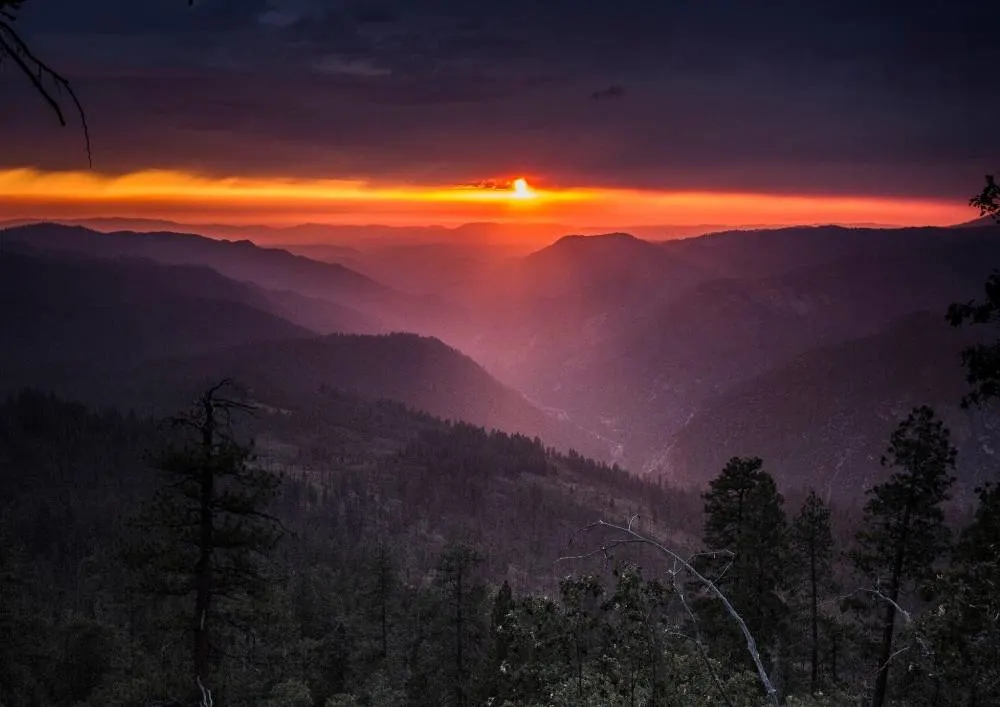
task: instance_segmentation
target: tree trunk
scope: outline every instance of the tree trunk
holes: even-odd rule
[[[891,658],[896,608],[894,604],[888,603],[886,607],[883,622],[883,633],[879,661],[879,667],[875,684],[872,702],[872,707],[883,707],[886,695],[889,664]],[[890,597],[894,603],[898,596],[894,581]]]
[[[456,694],[456,703],[457,707],[464,707],[464,700],[463,677],[464,672],[463,659],[462,626],[463,619],[462,606],[462,567],[459,563],[456,579],[456,682],[455,686]]]
[[[200,477],[200,488],[199,511],[200,516],[198,545],[199,557],[195,570],[196,602],[194,620],[193,664],[196,681],[202,685],[206,682],[210,668],[210,649],[209,614],[212,595],[212,574],[213,526],[214,472],[213,463],[215,433],[214,402],[209,394],[201,401],[205,417],[201,428],[202,438],[202,467]]]
[[[581,646],[581,632],[578,626],[576,630],[575,652],[576,656],[576,666],[578,691],[578,698],[581,703],[583,702],[582,664],[583,660]]]
[[[875,684],[872,702],[872,707],[882,707],[886,697],[889,668],[892,652],[896,607],[898,602],[899,590],[909,532],[910,508],[907,507],[902,520],[902,528],[892,569],[888,599],[883,621],[883,633],[878,672]]]
[[[815,694],[817,689],[818,675],[818,618],[817,595],[816,556],[816,549],[811,542],[810,551],[810,576],[811,598],[811,632],[812,636],[811,655],[811,680],[810,685],[811,693]]]
[[[387,605],[388,599],[387,594],[388,590],[387,571],[384,546],[380,540],[379,545],[379,583],[380,605],[381,639],[381,656],[384,660],[387,656]]]
[[[838,655],[839,635],[836,630],[832,631],[831,650],[831,675],[832,679],[835,684],[839,682],[838,675],[837,659]]]

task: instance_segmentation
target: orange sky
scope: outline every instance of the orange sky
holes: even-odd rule
[[[166,219],[186,223],[289,225],[298,223],[377,224],[396,226],[455,225],[477,221],[508,223],[555,222],[597,228],[668,224],[673,225],[715,224],[735,226],[749,224],[874,223],[905,225],[949,225],[975,217],[965,202],[859,197],[636,190],[532,185],[528,193],[445,185],[396,185],[337,180],[205,176],[175,171],[147,171],[116,175],[93,172],[42,172],[28,169],[0,170],[0,219],[121,217]]]

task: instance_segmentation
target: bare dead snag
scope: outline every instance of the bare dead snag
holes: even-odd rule
[[[587,526],[583,530],[605,529],[622,533],[623,537],[606,542],[601,547],[582,555],[561,557],[556,561],[584,560],[599,555],[607,556],[609,551],[617,547],[630,544],[639,544],[651,547],[672,560],[674,564],[674,573],[685,572],[693,578],[723,604],[726,611],[738,625],[746,641],[747,649],[754,663],[758,676],[770,702],[777,707],[779,703],[778,692],[765,669],[755,640],[744,620],[714,581],[706,577],[693,566],[691,561],[659,542],[634,530],[634,525],[639,515],[633,515],[624,526],[600,520]],[[731,554],[725,550],[715,554]]]

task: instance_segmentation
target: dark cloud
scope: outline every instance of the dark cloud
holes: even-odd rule
[[[192,11],[183,0],[50,1],[27,4],[20,24],[27,37],[76,81],[91,117],[98,164],[177,166],[279,173],[348,171],[357,176],[464,179],[506,169],[531,170],[571,182],[810,191],[963,195],[1000,152],[995,120],[1000,104],[995,68],[1000,62],[993,4],[976,0],[886,0],[664,1],[509,0],[499,4],[457,0],[201,0]],[[63,163],[66,156],[41,144],[54,129],[34,104],[0,116],[0,128],[23,137],[0,158],[7,163]],[[16,91],[9,76],[0,78],[0,91]]]
[[[596,91],[591,94],[591,98],[597,100],[608,100],[621,98],[624,94],[624,90],[621,86],[613,85],[606,88]]]
[[[398,21],[399,17],[398,12],[390,7],[383,5],[359,3],[349,8],[350,16],[357,22],[362,25],[369,24],[388,24]]]

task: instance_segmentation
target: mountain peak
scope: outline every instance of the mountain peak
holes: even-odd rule
[[[563,247],[584,242],[591,243],[605,243],[612,242],[623,243],[627,242],[644,243],[648,243],[630,234],[622,232],[611,232],[611,233],[591,235],[572,234],[561,237],[550,247],[562,246]]]
[[[642,261],[648,259],[656,260],[662,256],[661,249],[653,243],[622,232],[615,232],[601,235],[568,235],[561,238],[551,245],[528,255],[525,260],[540,262],[576,262],[580,261],[591,262],[595,265],[611,266],[613,263],[637,265]]]
[[[976,219],[955,225],[954,228],[983,228],[1000,226],[1000,222],[993,215],[985,215]]]

